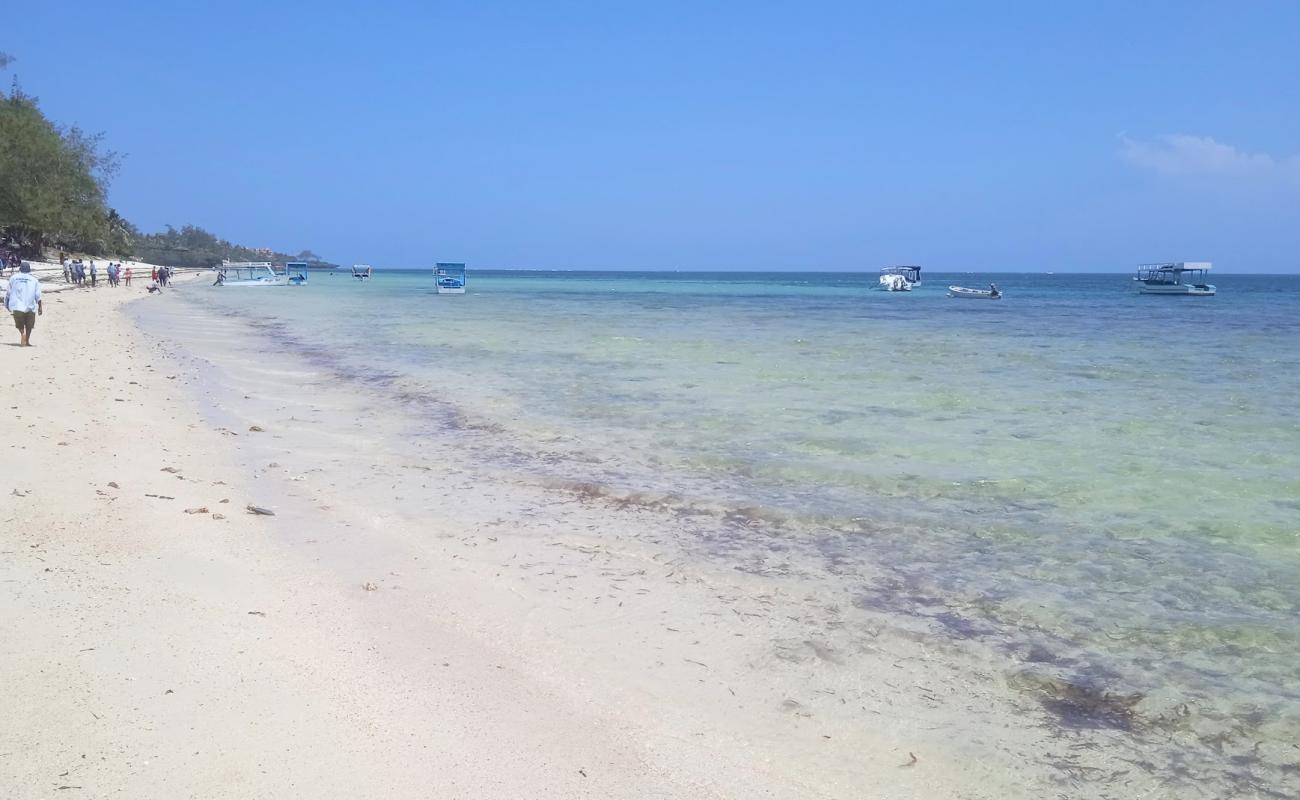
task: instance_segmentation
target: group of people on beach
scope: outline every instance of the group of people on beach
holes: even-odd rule
[[[80,286],[98,287],[99,269],[94,260],[90,260],[88,265],[81,259],[75,259],[71,261],[62,260],[62,265],[64,282]],[[131,266],[124,267],[121,263],[109,262],[105,269],[105,276],[110,287],[116,287],[123,284],[130,287],[133,274]]]
[[[18,258],[16,254],[0,252],[0,279],[10,273],[4,292],[2,301],[5,308],[12,316],[20,337],[20,346],[28,347],[37,317],[43,314],[40,280],[33,274],[31,264]],[[94,260],[76,259],[69,261],[61,256],[64,282],[81,287],[98,285],[99,269]],[[133,278],[132,268],[117,262],[109,262],[103,272],[110,287],[116,287],[123,284],[129,287]],[[170,285],[173,272],[172,267],[154,267],[151,271],[151,281],[146,288],[150,294],[161,293],[162,287]]]

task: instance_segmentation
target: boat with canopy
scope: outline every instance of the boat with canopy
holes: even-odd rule
[[[466,269],[464,263],[454,262],[438,262],[435,267],[437,294],[464,294],[466,285]]]
[[[1216,287],[1206,282],[1207,272],[1212,267],[1212,262],[1165,262],[1139,265],[1137,275],[1134,279],[1140,294],[1191,296],[1212,296],[1216,294]],[[1191,283],[1184,283],[1184,275],[1191,278]]]
[[[914,265],[899,265],[882,268],[879,280],[879,288],[886,291],[896,292],[901,291],[910,291],[915,287],[921,285],[921,267]]]
[[[284,286],[289,284],[289,273],[277,273],[270,262],[237,262],[223,261],[220,267],[216,268],[217,275],[213,285],[222,286]]]

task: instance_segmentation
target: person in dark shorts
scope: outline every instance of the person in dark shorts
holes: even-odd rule
[[[40,283],[36,276],[31,273],[31,265],[23,261],[18,273],[10,278],[8,292],[6,298],[6,306],[13,316],[15,326],[20,334],[20,347],[30,346],[30,338],[36,322],[36,317],[43,314]]]

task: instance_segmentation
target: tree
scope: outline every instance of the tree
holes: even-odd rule
[[[44,116],[35,98],[22,92],[16,81],[9,95],[0,97],[0,232],[15,242],[24,254],[37,258],[47,244],[102,253],[111,239],[105,202],[106,184],[118,168],[119,156],[101,148],[102,135],[88,135],[76,127],[62,129]],[[13,60],[0,54],[0,67]]]
[[[297,260],[304,262],[317,262],[321,261],[321,257],[309,249],[305,249],[297,255]]]

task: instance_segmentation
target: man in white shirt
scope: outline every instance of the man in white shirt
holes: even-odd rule
[[[43,315],[40,282],[31,272],[31,265],[23,261],[19,273],[10,277],[5,307],[12,313],[15,324],[20,334],[20,346],[25,347],[30,346],[30,338],[38,315]]]

